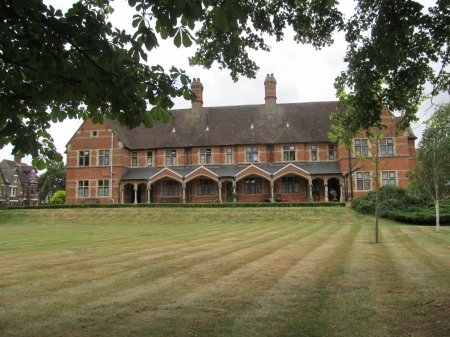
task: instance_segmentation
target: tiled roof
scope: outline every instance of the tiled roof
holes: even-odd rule
[[[314,163],[306,162],[304,163],[292,163],[296,166],[307,172],[311,175],[328,174],[343,174],[338,162],[332,162]],[[131,168],[127,170],[121,178],[122,181],[129,180],[147,180],[165,168],[145,167],[147,168]],[[248,165],[236,165],[210,166],[206,165],[205,168],[211,171],[219,177],[235,177],[240,172],[248,168]],[[291,164],[257,164],[256,166],[269,174],[273,174],[278,171]],[[186,177],[186,176],[200,167],[201,166],[193,166],[191,167],[169,167],[170,170],[178,174],[182,177]]]
[[[142,125],[134,129],[129,130],[121,126],[118,122],[110,120],[106,121],[128,149],[170,148],[239,145],[264,144],[277,144],[315,142],[329,142],[327,134],[333,122],[329,118],[330,113],[336,110],[337,102],[321,102],[277,104],[277,113],[266,113],[264,105],[246,105],[240,106],[206,107],[201,108],[201,117],[191,117],[191,109],[171,110],[172,117],[169,123],[165,124],[158,121],[152,128],[146,128]]]
[[[16,168],[1,168],[2,174],[7,184],[11,183],[13,177],[15,172],[16,172]]]

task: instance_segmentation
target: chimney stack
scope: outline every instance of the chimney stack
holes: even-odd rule
[[[14,157],[14,161],[18,164],[20,165],[21,163],[21,157],[20,157],[16,155]]]
[[[191,89],[196,96],[196,98],[192,103],[192,109],[191,116],[196,117],[200,117],[201,113],[201,109],[203,105],[203,86],[201,82],[200,83],[200,78],[194,78],[192,83],[191,84]]]
[[[264,82],[265,88],[265,100],[266,112],[269,113],[276,113],[276,85],[277,83],[275,78],[272,73],[271,75],[267,74],[267,76]]]

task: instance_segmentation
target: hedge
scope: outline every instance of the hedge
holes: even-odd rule
[[[393,211],[388,213],[388,218],[395,221],[409,223],[425,225],[436,225],[436,215],[426,211],[408,212],[395,212]],[[440,219],[440,225],[450,224],[450,214],[448,213],[446,214],[441,214]]]
[[[28,206],[12,206],[7,209],[55,209],[78,208],[127,208],[131,207],[140,208],[234,208],[257,207],[345,207],[345,202],[279,202],[275,203],[261,202],[251,202],[233,203],[227,202],[225,203],[159,203],[117,204],[76,204]]]

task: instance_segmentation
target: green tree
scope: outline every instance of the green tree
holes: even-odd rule
[[[146,65],[147,53],[158,47],[158,38],[171,38],[177,47],[190,46],[194,39],[192,35],[197,21],[204,25],[198,30],[200,50],[191,60],[192,64],[204,64],[208,67],[214,61],[231,70],[232,77],[237,79],[238,74],[254,77],[257,66],[248,59],[247,48],[268,49],[259,33],[275,34],[281,40],[283,30],[288,24],[298,31],[297,41],[312,43],[318,47],[330,44],[332,33],[342,22],[341,14],[335,9],[335,0],[310,4],[306,1],[297,1],[180,0],[128,0],[129,5],[137,10],[132,22],[136,30],[132,35],[114,28],[108,21],[108,16],[113,10],[109,0],[78,0],[66,13],[44,4],[42,0],[2,0],[0,4],[0,130],[0,148],[11,142],[15,154],[32,154],[34,165],[41,169],[49,160],[61,160],[61,156],[55,151],[53,140],[47,131],[51,121],[55,122],[70,118],[92,118],[94,123],[101,123],[104,117],[116,120],[130,128],[143,124],[150,128],[156,120],[169,121],[168,110],[174,105],[172,98],[181,96],[189,100],[193,98],[185,72],[174,67],[167,72],[158,64]],[[215,48],[204,55],[202,48]]]
[[[50,204],[65,204],[66,195],[66,191],[57,191],[52,197],[50,200]]]
[[[383,109],[402,113],[403,117],[399,124],[399,128],[405,128],[413,121],[417,120],[418,107],[426,95],[434,96],[441,92],[448,92],[450,81],[448,65],[450,60],[450,0],[437,0],[436,5],[426,11],[420,2],[411,0],[358,0],[355,15],[350,17],[345,26],[346,38],[348,45],[345,60],[348,64],[347,68],[334,82],[340,102],[340,122],[346,130],[353,134],[357,133],[360,129],[367,130],[381,123],[381,114]],[[433,88],[431,93],[424,92],[426,83],[431,83]],[[351,113],[346,110],[352,106]]]
[[[450,152],[450,104],[445,104],[439,108],[427,122],[427,127],[424,131],[417,150],[416,165],[414,171],[409,173],[409,177],[414,186],[427,195],[432,199],[435,205],[436,213],[436,232],[440,233],[440,203],[442,199],[450,194],[450,162],[448,156]]]
[[[53,195],[58,191],[65,190],[66,174],[66,170],[63,162],[51,162],[48,166],[46,171],[37,178],[37,182],[39,193],[39,200],[41,202],[50,200]]]
[[[354,107],[352,114],[341,118],[341,123],[352,131],[363,129],[367,130],[379,122],[383,107],[404,112],[404,126],[416,118],[417,102],[423,97],[424,85],[427,81],[434,85],[433,95],[443,90],[448,90],[450,78],[446,67],[449,62],[450,0],[438,0],[428,13],[419,2],[410,0],[358,0],[355,15],[344,21],[336,0],[134,0],[128,0],[129,5],[137,11],[132,20],[135,31],[132,35],[114,28],[108,21],[108,16],[113,10],[109,0],[79,0],[65,13],[43,4],[42,0],[2,0],[0,6],[0,146],[11,143],[15,154],[32,154],[34,165],[40,168],[50,160],[60,160],[48,130],[50,121],[61,121],[67,118],[91,118],[96,123],[101,123],[104,117],[116,120],[130,128],[143,124],[150,128],[156,120],[167,122],[174,97],[194,98],[189,88],[189,80],[184,71],[173,67],[167,72],[157,64],[147,65],[148,53],[158,47],[158,38],[171,38],[177,47],[190,46],[195,39],[199,47],[189,63],[210,68],[215,61],[224,69],[229,69],[231,77],[236,80],[241,76],[255,77],[258,67],[249,57],[248,49],[270,50],[262,34],[275,36],[277,40],[282,40],[284,29],[289,26],[296,32],[295,41],[321,48],[332,43],[333,32],[345,29],[348,43],[346,59],[349,68],[336,80],[335,85],[342,102],[340,112],[344,113],[349,105]],[[435,72],[432,67],[433,62],[443,67]]]

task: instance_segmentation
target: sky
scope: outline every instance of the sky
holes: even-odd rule
[[[188,57],[195,53],[195,44],[189,48],[176,48],[171,39],[165,40],[159,39],[160,47],[155,51],[148,53],[149,64],[159,64],[167,71],[173,66],[186,71],[187,75],[193,78],[200,78],[204,87],[203,96],[204,106],[214,106],[260,104],[264,104],[264,80],[267,74],[273,74],[277,81],[277,103],[311,102],[318,101],[336,101],[334,85],[335,78],[347,68],[343,60],[346,52],[346,45],[343,33],[337,33],[334,37],[335,42],[332,46],[317,50],[310,46],[297,44],[293,40],[293,31],[285,33],[284,41],[276,43],[273,38],[268,37],[266,41],[271,47],[271,52],[259,51],[249,51],[250,56],[260,68],[255,80],[242,77],[235,84],[231,79],[227,70],[220,70],[216,63],[208,70],[198,66],[192,67],[188,65]],[[64,153],[66,145],[82,123],[82,120],[67,120],[61,123],[53,124],[49,132],[53,137],[58,152],[62,154],[65,162],[66,158]],[[115,0],[111,3],[115,10],[110,19],[113,25],[130,33],[132,32],[132,17],[135,11],[129,7],[126,0]],[[434,110],[429,99],[421,105],[417,115],[421,121],[412,125],[413,132],[420,138],[424,128],[423,121],[430,117]],[[75,1],[71,0],[44,0],[45,4],[50,4],[65,11]],[[355,3],[351,0],[341,0],[340,8],[348,17],[352,14]],[[0,159],[13,159],[12,146],[7,146],[0,150]],[[187,108],[191,105],[190,101],[186,101],[182,98],[176,98],[174,109]],[[443,94],[433,99],[434,103],[450,102],[450,96]],[[421,3],[428,7],[434,4],[432,0],[422,0]],[[31,163],[31,159],[28,155],[22,162]]]

